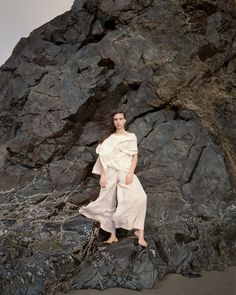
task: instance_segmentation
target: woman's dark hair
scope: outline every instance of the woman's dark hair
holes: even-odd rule
[[[113,119],[116,114],[121,113],[123,114],[125,119],[126,119],[126,115],[124,111],[118,110],[114,110],[108,115],[108,119],[106,121],[105,119],[104,125],[106,126],[104,131],[99,141],[99,143],[101,143],[112,134],[116,131],[116,127],[114,126]]]

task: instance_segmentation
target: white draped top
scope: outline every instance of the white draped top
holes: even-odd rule
[[[108,166],[118,170],[129,171],[132,161],[132,155],[136,154],[138,153],[137,140],[137,136],[133,133],[129,133],[122,135],[117,135],[113,133],[100,144],[99,142],[95,152],[99,155],[95,164],[93,168],[92,173],[101,175],[102,169],[106,170]]]

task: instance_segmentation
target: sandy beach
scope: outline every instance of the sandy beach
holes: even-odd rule
[[[171,274],[167,275],[164,279],[156,284],[154,289],[147,289],[140,291],[136,291],[118,288],[114,288],[103,290],[103,291],[91,289],[85,290],[73,290],[66,294],[72,295],[118,295],[122,293],[122,295],[133,295],[137,294],[148,295],[156,294],[161,295],[182,295],[186,294],[191,295],[232,295],[236,294],[236,267],[230,267],[223,271],[213,271],[209,272],[205,271],[202,272],[200,277],[188,278],[178,274]],[[66,293],[61,292],[56,295],[62,295]]]

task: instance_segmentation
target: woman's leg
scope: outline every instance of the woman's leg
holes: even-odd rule
[[[127,173],[123,171],[119,173],[119,177],[117,187],[117,200],[118,202],[116,210],[113,216],[113,218],[116,228],[120,227],[129,230],[135,229],[135,234],[139,240],[139,244],[146,247],[147,244],[144,238],[144,226],[146,214],[147,200],[147,196],[138,178],[135,174],[132,183],[128,185],[125,184],[125,177]]]
[[[99,221],[102,229],[110,233],[115,234],[116,230],[112,217],[116,209],[116,198],[117,200],[116,191],[116,186],[117,182],[116,175],[113,170],[109,168],[106,172],[106,177],[107,183],[105,187],[101,188],[99,194],[98,198],[94,201],[89,203],[87,206],[83,206],[79,209],[79,213],[80,213],[88,218],[94,219]]]

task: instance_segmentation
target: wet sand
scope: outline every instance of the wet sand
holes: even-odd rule
[[[204,271],[200,274],[203,276],[192,278],[188,278],[178,274],[171,274],[167,275],[164,279],[156,284],[154,289],[147,289],[140,291],[135,291],[126,289],[116,288],[107,289],[102,291],[93,289],[83,290],[74,290],[67,293],[69,295],[121,295],[152,295],[156,294],[161,295],[224,295],[236,295],[236,267],[228,267],[224,272],[218,271],[212,271],[210,272]],[[56,295],[64,295],[65,293],[60,292]]]

